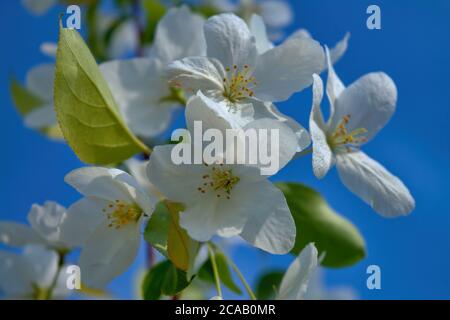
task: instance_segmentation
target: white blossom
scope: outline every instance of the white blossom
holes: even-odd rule
[[[41,104],[28,113],[26,115],[24,120],[27,127],[38,130],[53,126],[57,123],[53,103],[53,86],[55,69],[55,65],[51,63],[44,63],[36,66],[29,71],[26,76],[26,88],[40,100]]]
[[[263,102],[270,102],[283,101],[289,98],[293,93],[301,91],[312,83],[312,74],[322,71],[324,58],[323,51],[319,44],[311,39],[296,37],[259,55],[255,38],[244,21],[233,14],[221,14],[209,18],[203,27],[207,46],[207,57],[201,56],[185,58],[169,64],[168,75],[174,85],[180,86],[188,93],[195,94],[200,90],[203,94],[217,101],[226,101],[230,113],[252,113],[256,115],[261,112],[266,112],[267,106]]]
[[[24,248],[22,255],[2,250],[0,250],[0,290],[7,299],[48,299],[51,289],[51,298],[56,299],[61,299],[65,297],[70,293],[66,286],[67,273],[66,272],[66,267],[59,268],[59,258],[57,253],[44,247],[36,245],[29,245]]]
[[[79,264],[83,274],[83,281],[88,287],[97,288],[104,287],[114,278],[124,272],[135,259],[140,243],[141,226],[153,212],[156,202],[156,198],[141,187],[134,178],[125,172],[117,169],[110,169],[98,167],[87,167],[72,171],[66,176],[65,181],[86,196],[72,205],[68,210],[68,218],[84,227],[89,236],[82,247]]]
[[[165,77],[164,69],[167,63],[187,56],[204,54],[205,48],[204,39],[201,31],[203,24],[203,18],[191,12],[185,5],[179,8],[171,8],[168,12],[159,22],[157,27],[153,46],[150,51],[150,56],[125,60],[116,60],[107,62],[100,65],[100,69],[109,85],[113,95],[127,123],[135,134],[146,138],[155,136],[163,132],[169,126],[174,108],[180,104],[179,90],[172,88]]]
[[[270,182],[266,177],[261,175],[258,165],[254,166],[243,164],[227,163],[223,161],[218,161],[214,163],[192,164],[184,163],[177,165],[172,160],[172,149],[185,144],[189,148],[194,146],[183,142],[177,145],[156,146],[151,155],[147,171],[150,182],[169,200],[182,203],[185,207],[180,217],[180,224],[194,240],[203,242],[209,240],[215,235],[226,237],[239,236],[255,246],[271,253],[288,253],[293,246],[296,232],[294,222],[282,192]],[[262,119],[249,123],[246,128],[277,128],[280,132],[280,155],[279,164],[281,169],[292,157],[296,151],[296,142],[297,138],[292,130],[278,121],[267,119]],[[203,125],[207,128],[216,128],[222,130],[231,128],[231,124],[212,108],[208,105],[207,101],[198,96],[193,96],[188,104],[188,108],[194,112],[204,113]],[[187,115],[188,128],[191,127],[191,118]]]
[[[410,214],[416,203],[407,188],[398,178],[390,173],[380,164],[359,149],[374,137],[385,125],[390,119],[396,108],[397,94],[396,86],[389,76],[381,72],[367,74],[346,88],[337,76],[328,57],[329,64],[327,92],[331,108],[329,120],[325,123],[320,107],[323,95],[323,84],[319,76],[314,75],[313,98],[313,105],[310,118],[310,131],[313,143],[313,166],[314,174],[319,178],[324,177],[331,167],[336,163],[339,175],[342,181],[349,189],[360,197],[380,214],[389,217]]]
[[[80,225],[75,224],[69,219],[67,219],[67,213],[66,208],[53,201],[46,201],[43,206],[34,203],[28,215],[29,226],[10,221],[0,221],[0,243],[11,246],[20,247],[29,244],[41,244],[62,252],[81,246],[87,235],[83,232],[84,228],[80,228]],[[76,234],[76,237],[71,236]]]
[[[57,4],[58,0],[22,0],[23,5],[27,10],[33,14],[38,15],[42,15],[48,11],[51,7]]]

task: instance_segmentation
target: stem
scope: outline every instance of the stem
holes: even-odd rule
[[[220,282],[220,278],[218,270],[213,247],[208,243],[208,248],[209,254],[211,261],[212,266],[214,275],[216,288],[218,295],[218,296],[223,297]]]
[[[256,296],[252,290],[248,283],[241,272],[237,266],[232,260],[227,257],[228,262],[231,266],[235,272],[238,276],[240,280],[244,286],[247,292],[252,300],[257,300]]]
[[[66,252],[62,251],[59,251],[58,254],[58,269],[55,275],[51,285],[47,291],[44,297],[43,296],[44,300],[51,300],[53,295],[53,292],[57,284],[61,271],[63,264],[64,266]]]

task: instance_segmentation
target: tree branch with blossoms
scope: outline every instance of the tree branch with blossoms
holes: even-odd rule
[[[29,226],[8,221],[0,222],[0,242],[9,246],[24,248],[21,254],[0,250],[0,287],[7,297],[23,297],[55,299],[69,296],[66,268],[69,254],[79,252],[74,262],[81,270],[81,295],[105,294],[109,283],[124,273],[135,260],[143,238],[150,248],[147,269],[141,283],[141,298],[148,299],[199,297],[192,293],[200,291],[200,298],[211,298],[210,291],[214,286],[218,294],[213,299],[225,299],[228,292],[253,299],[307,299],[318,267],[349,267],[366,257],[366,245],[362,235],[350,221],[333,210],[320,193],[299,182],[271,183],[271,178],[297,158],[311,155],[313,174],[321,180],[335,166],[344,185],[383,217],[408,215],[415,207],[414,199],[402,181],[361,150],[388,122],[396,108],[398,90],[393,80],[383,72],[368,73],[348,86],[344,85],[335,71],[335,64],[345,55],[349,40],[348,33],[331,49],[312,38],[306,30],[298,30],[275,44],[272,40],[293,17],[288,5],[281,0],[278,9],[280,16],[276,20],[265,2],[209,3],[185,4],[169,7],[157,0],[116,0],[116,13],[107,17],[101,10],[101,1],[86,2],[87,42],[76,30],[60,27],[54,65],[39,66],[31,70],[24,85],[11,80],[11,94],[25,125],[49,137],[65,142],[86,166],[68,173],[63,180],[80,193],[81,198],[66,209],[55,202],[33,205],[28,216]],[[266,150],[276,146],[276,169],[269,172],[261,159],[252,164],[233,161],[240,156],[227,149],[204,156],[211,147],[195,141],[196,127],[200,122],[204,130],[211,129],[218,133],[276,131],[279,136],[263,138]],[[292,255],[292,265],[281,274],[262,275],[254,290],[226,249],[236,240],[270,255]],[[312,88],[313,100],[307,129],[274,105]],[[171,143],[161,143],[174,122],[173,116],[177,109],[183,111],[186,127],[173,132]],[[174,160],[174,156],[194,155],[198,148],[203,156],[198,163]],[[329,120],[324,120],[321,108],[325,90],[330,104]],[[17,284],[8,281],[9,274],[20,280]],[[36,3],[32,10],[39,12],[45,9]],[[134,57],[124,59],[131,51]],[[245,149],[252,156],[257,152]],[[322,77],[327,77],[325,88]]]

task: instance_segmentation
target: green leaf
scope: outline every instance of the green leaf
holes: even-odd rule
[[[297,255],[309,242],[314,242],[320,253],[326,252],[322,265],[330,267],[342,267],[354,264],[365,257],[365,242],[361,235],[354,225],[346,219],[336,213],[326,202],[319,193],[310,188],[300,184],[294,183],[278,183],[278,187],[283,191],[292,214],[297,228],[297,236],[294,248],[291,253]]]
[[[156,207],[153,213],[146,226],[144,234],[144,239],[152,245],[156,249],[162,254],[167,257],[168,255],[167,250],[168,234],[171,222],[170,214],[164,202],[159,202]]]
[[[233,292],[237,294],[242,294],[242,292],[233,279],[230,269],[227,262],[227,259],[224,254],[216,250],[215,251],[215,257],[220,278],[221,282],[229,289]],[[211,260],[209,258],[201,268],[198,274],[199,278],[209,283],[214,283],[214,277]]]
[[[275,296],[282,280],[284,273],[281,271],[270,271],[265,273],[260,276],[257,282],[256,291],[256,295],[259,300],[266,300],[273,299]]]
[[[190,238],[186,231],[179,226],[179,214],[183,211],[183,207],[181,204],[168,201],[164,201],[169,212],[170,220],[167,243],[167,251],[169,259],[180,269],[185,271],[189,271],[193,263],[198,250],[199,245],[198,242]]]
[[[146,14],[147,21],[146,28],[144,32],[143,39],[145,43],[150,43],[153,41],[155,34],[158,22],[163,17],[167,10],[167,9],[160,1],[156,0],[144,0],[142,4]]]
[[[180,269],[186,271],[190,271],[199,249],[199,243],[189,237],[186,231],[179,226],[179,216],[184,207],[181,204],[168,201],[159,202],[146,227],[144,234],[144,239],[162,254],[168,258]]]
[[[108,86],[101,73],[94,58],[85,43],[76,30],[70,29],[65,29],[61,27],[57,53],[54,92],[55,108],[60,126],[65,138],[78,157],[86,163],[102,165],[123,161],[140,152],[150,153],[149,149],[140,141],[136,138],[124,122]]]
[[[166,260],[154,266],[146,275],[143,282],[142,287],[143,298],[146,300],[158,300],[162,295],[173,296],[179,293],[183,290],[191,283],[187,281],[186,273],[178,269],[168,260]]]

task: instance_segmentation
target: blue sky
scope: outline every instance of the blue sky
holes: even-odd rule
[[[401,178],[410,189],[416,200],[416,209],[409,217],[394,219],[382,219],[366,205],[342,186],[334,169],[323,181],[316,180],[311,171],[310,156],[294,161],[277,176],[277,180],[303,182],[321,191],[333,207],[356,224],[367,241],[368,257],[351,268],[326,271],[326,281],[329,286],[346,284],[354,287],[362,299],[413,299],[450,298],[450,238],[450,204],[448,200],[450,183],[450,149],[448,145],[449,132],[450,86],[448,75],[450,71],[450,2],[443,0],[428,1],[412,0],[405,1],[323,0],[292,1],[296,21],[287,31],[293,31],[300,27],[308,29],[317,40],[333,46],[348,30],[351,34],[349,50],[335,68],[344,83],[349,84],[366,73],[381,70],[389,74],[398,85],[399,99],[396,113],[388,125],[364,150]],[[22,8],[19,1],[0,1],[0,27],[4,43],[0,52],[0,101],[2,128],[2,142],[0,186],[1,199],[0,218],[24,221],[31,204],[53,199],[67,206],[79,198],[78,194],[62,181],[65,174],[82,165],[67,145],[52,142],[24,127],[12,104],[8,91],[8,77],[12,74],[23,80],[27,70],[39,63],[52,61],[39,53],[39,45],[44,41],[56,41],[60,8],[55,8],[42,17],[33,17]],[[251,279],[254,268],[253,259],[260,259],[262,267],[287,266],[292,257],[259,257],[255,250],[239,249],[234,256],[246,275]],[[311,94],[309,89],[278,105],[281,110],[306,125],[311,103]],[[129,272],[113,283],[111,289],[121,297],[131,297],[133,291],[128,282],[142,262],[142,254]],[[382,30],[368,30],[366,26],[366,7],[374,2],[382,8]],[[371,264],[380,265],[382,273],[382,290],[371,291],[366,288],[366,267]]]

